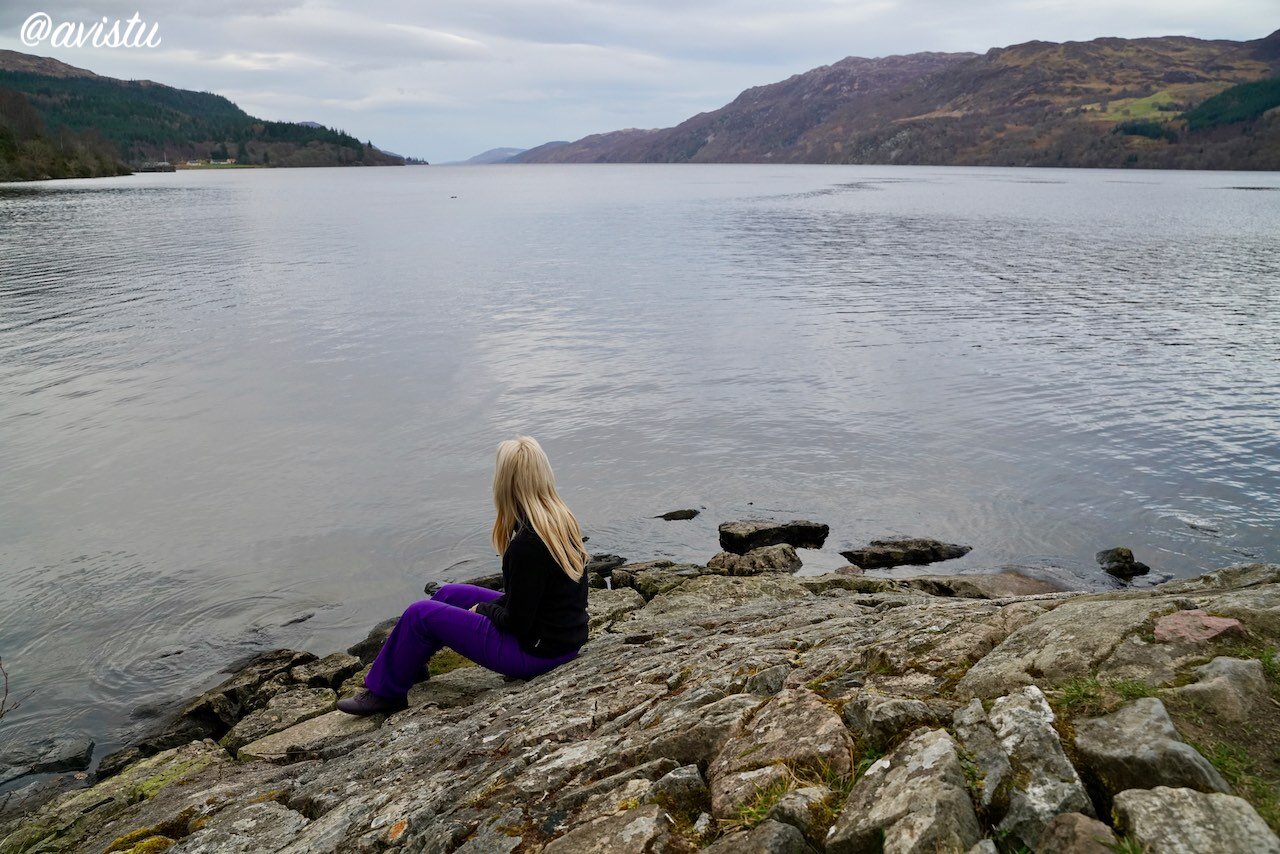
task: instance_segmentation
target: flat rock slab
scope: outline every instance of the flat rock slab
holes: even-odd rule
[[[793,546],[783,543],[754,549],[743,554],[727,551],[718,553],[707,564],[707,573],[737,576],[755,575],[765,572],[793,572],[801,568],[802,562]]]
[[[593,634],[629,613],[644,607],[646,600],[638,591],[626,587],[615,589],[593,589],[589,591],[588,602],[589,627]]]
[[[1143,850],[1155,854],[1202,854],[1206,852],[1237,852],[1253,854],[1280,854],[1280,840],[1249,803],[1239,797],[1223,794],[1207,794],[1184,788],[1157,787],[1149,790],[1133,789],[1119,793],[1115,798],[1114,812],[1117,831],[1139,843]]]
[[[329,688],[337,686],[362,668],[363,663],[359,657],[346,653],[334,653],[317,661],[291,668],[290,675],[293,681],[299,684],[315,688]]]
[[[305,688],[282,693],[272,698],[265,709],[255,711],[238,722],[219,743],[234,754],[242,747],[276,732],[280,732],[312,718],[333,710],[337,700],[337,692],[327,688]]]
[[[761,789],[787,776],[788,768],[816,768],[824,765],[840,776],[851,773],[852,740],[839,715],[809,689],[785,689],[769,700],[736,727],[708,769],[712,801],[712,814],[720,818],[730,818]]]
[[[1233,618],[1211,616],[1201,609],[1190,609],[1163,616],[1156,621],[1154,632],[1155,640],[1160,643],[1172,643],[1203,644],[1223,637],[1236,636],[1244,636],[1246,633],[1240,621]]]
[[[285,848],[294,839],[295,835],[311,822],[300,813],[271,800],[265,802],[231,806],[217,813],[197,831],[181,841],[178,846],[170,850],[176,854],[253,854]]]
[[[912,736],[888,756],[874,763],[856,783],[825,843],[828,854],[863,854],[874,851],[896,854],[911,852],[965,852],[982,837],[954,742],[945,730],[921,730]]]
[[[959,558],[971,551],[971,546],[945,543],[931,538],[896,538],[890,539],[873,540],[866,547],[840,552],[850,563],[863,569],[884,568],[902,565],[924,565]]]
[[[898,579],[910,587],[935,596],[952,596],[965,598],[994,599],[1061,592],[1065,589],[1061,585],[1015,572],[1009,572],[947,576],[920,576]]]
[[[721,548],[726,551],[742,554],[761,547],[785,543],[798,548],[822,548],[830,530],[828,525],[804,520],[792,520],[788,522],[765,520],[742,520],[722,523],[718,528]]]
[[[1046,686],[1096,674],[1116,652],[1126,638],[1141,631],[1149,619],[1164,609],[1163,603],[1146,598],[1129,600],[1071,600],[1014,632],[968,671],[956,687],[960,695],[994,699],[1015,686],[1037,684]]]
[[[574,829],[564,836],[554,840],[543,849],[548,854],[615,854],[619,852],[661,852],[673,850],[671,843],[673,822],[659,805],[647,805],[591,821]]]
[[[414,685],[409,692],[408,699],[410,706],[417,707],[432,703],[440,708],[453,708],[469,704],[478,696],[486,691],[505,688],[508,684],[501,675],[478,666],[459,668]]]
[[[333,711],[260,739],[239,749],[237,756],[241,761],[256,760],[275,762],[289,762],[309,758],[322,748],[346,738],[376,730],[382,723],[382,715],[359,717],[337,711]]]
[[[627,564],[613,570],[611,576],[612,589],[631,588],[640,593],[646,601],[677,588],[690,579],[698,577],[706,572],[705,568],[695,564],[679,564],[665,560],[651,561]]]
[[[1050,822],[1035,849],[1038,854],[1114,854],[1118,840],[1113,830],[1104,823],[1080,813],[1065,813],[1057,816]]]
[[[1203,792],[1230,793],[1230,787],[1214,767],[1192,747],[1180,740],[1162,702],[1156,698],[1141,698],[1110,715],[1079,721],[1076,726],[1075,746],[1087,773],[1100,788],[1112,796],[1127,789],[1157,786],[1194,789]]]

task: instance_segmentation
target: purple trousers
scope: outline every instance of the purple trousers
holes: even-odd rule
[[[499,592],[467,584],[445,584],[429,599],[416,602],[407,609],[386,640],[365,679],[365,687],[379,696],[393,698],[404,696],[420,677],[423,667],[436,652],[447,646],[475,663],[509,677],[528,679],[547,672],[577,657],[577,651],[553,658],[545,658],[524,652],[515,636],[500,631],[487,617],[469,610],[472,606],[499,598]]]

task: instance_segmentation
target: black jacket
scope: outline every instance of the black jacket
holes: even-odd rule
[[[586,573],[576,583],[564,572],[531,526],[520,524],[503,555],[504,594],[496,600],[478,605],[476,611],[487,617],[501,630],[515,636],[526,653],[551,659],[575,651],[585,643],[588,633],[587,597],[588,587]]]

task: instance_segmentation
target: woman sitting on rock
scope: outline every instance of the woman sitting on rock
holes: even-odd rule
[[[501,555],[505,594],[467,584],[445,584],[429,599],[410,605],[389,635],[365,679],[365,690],[336,704],[339,710],[356,715],[394,712],[406,708],[409,688],[418,680],[431,655],[446,646],[482,666],[506,676],[527,679],[549,671],[575,658],[588,634],[586,561],[588,557],[576,518],[557,493],[550,461],[534,438],[523,436],[499,444],[493,486],[496,517],[492,530],[492,544]]]

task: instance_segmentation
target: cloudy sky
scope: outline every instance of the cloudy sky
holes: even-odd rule
[[[1033,39],[1057,41],[1175,34],[1240,40],[1258,38],[1280,27],[1280,0],[847,0],[372,0],[341,4],[316,0],[106,0],[97,4],[4,0],[0,14],[0,47],[45,55],[110,76],[145,79],[223,94],[257,117],[285,120],[311,120],[344,129],[385,149],[438,162],[464,158],[497,146],[525,147],[619,128],[668,126],[727,102],[746,87],[768,83],[849,55],[875,56],[922,51],[977,51]],[[26,47],[19,38],[22,23],[39,10],[56,22],[126,19],[136,11],[159,26],[159,48],[134,49]]]

